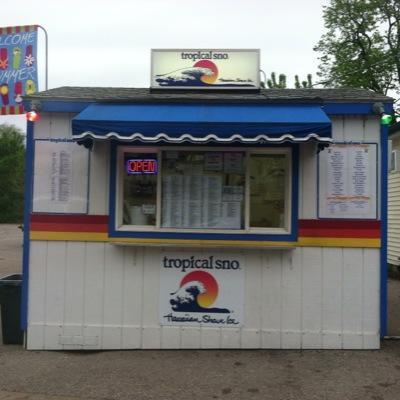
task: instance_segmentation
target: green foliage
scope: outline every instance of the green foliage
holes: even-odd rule
[[[273,71],[271,74],[271,79],[269,79],[267,80],[267,84],[268,88],[279,88],[283,89],[286,88],[286,75],[284,74],[279,74],[279,80],[277,83],[275,71],[274,73]]]
[[[273,89],[271,88],[286,89],[287,87],[287,78],[285,74],[279,74],[278,82],[276,79],[276,74],[277,73],[273,72],[271,74],[271,78],[267,80],[267,84],[268,88]],[[312,76],[313,75],[309,74],[307,76],[307,80],[300,83],[298,75],[295,75],[295,88],[312,88],[313,84],[312,83]]]
[[[0,223],[17,223],[22,222],[23,210],[24,176],[24,159],[25,155],[24,136],[20,130],[14,126],[3,124],[0,127]]]
[[[390,90],[400,91],[400,0],[331,0],[331,5],[324,7],[323,17],[327,31],[322,37],[314,49],[322,54],[319,58],[320,62],[318,75],[322,78],[324,86],[339,86],[358,87],[372,90],[376,92],[386,94]]]
[[[299,89],[302,88],[312,88],[313,86],[312,79],[312,75],[310,74],[307,75],[307,80],[303,80],[300,84],[299,76],[297,75],[295,75],[295,88]]]

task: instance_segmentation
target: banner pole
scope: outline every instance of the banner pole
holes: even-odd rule
[[[45,37],[45,90],[48,90],[48,35],[46,30],[43,26],[39,25],[36,26],[41,29],[44,33]]]

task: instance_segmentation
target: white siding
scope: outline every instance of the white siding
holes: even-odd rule
[[[90,155],[90,166],[89,175],[90,179],[89,186],[89,215],[104,215],[108,214],[109,188],[109,157],[110,147],[108,142],[96,141]],[[71,129],[72,118],[76,115],[69,113],[42,113],[41,120],[35,123],[34,134],[35,139],[72,139],[72,127]]]
[[[317,147],[315,143],[300,144],[299,197],[299,219],[317,219]],[[378,117],[335,116],[331,117],[332,123],[332,136],[335,142],[343,142],[348,141],[359,142],[380,143],[380,128]],[[378,168],[378,200],[380,197],[379,172],[380,168]],[[379,158],[379,149],[378,151],[378,160]]]
[[[390,172],[388,176],[388,263],[395,265],[400,265],[400,172]]]
[[[160,327],[158,293],[161,261],[164,250],[160,248],[140,248],[102,243],[47,242],[33,241],[31,245],[28,328],[28,349],[80,349],[195,348],[352,348],[368,349],[379,347],[379,249],[299,248],[293,250],[245,251],[245,325],[239,328]],[[204,248],[203,253],[216,253]],[[193,252],[188,249],[176,251]]]

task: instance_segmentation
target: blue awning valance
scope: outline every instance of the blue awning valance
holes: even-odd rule
[[[310,140],[331,143],[331,121],[319,105],[309,105],[235,104],[178,104],[174,103],[166,104],[131,104],[97,103],[90,105],[72,120],[73,137],[80,142],[89,139],[113,139],[129,142],[137,141],[145,143],[207,143],[211,142],[226,143],[238,142],[245,143],[259,143],[266,142],[281,143],[286,141],[303,142]]]

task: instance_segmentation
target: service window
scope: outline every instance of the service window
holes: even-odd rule
[[[209,148],[166,148],[143,149],[121,146],[118,150],[116,217],[117,229],[129,231],[157,230],[162,231],[190,231],[279,233],[286,234],[290,232],[291,187],[291,148],[283,148],[222,150]]]

